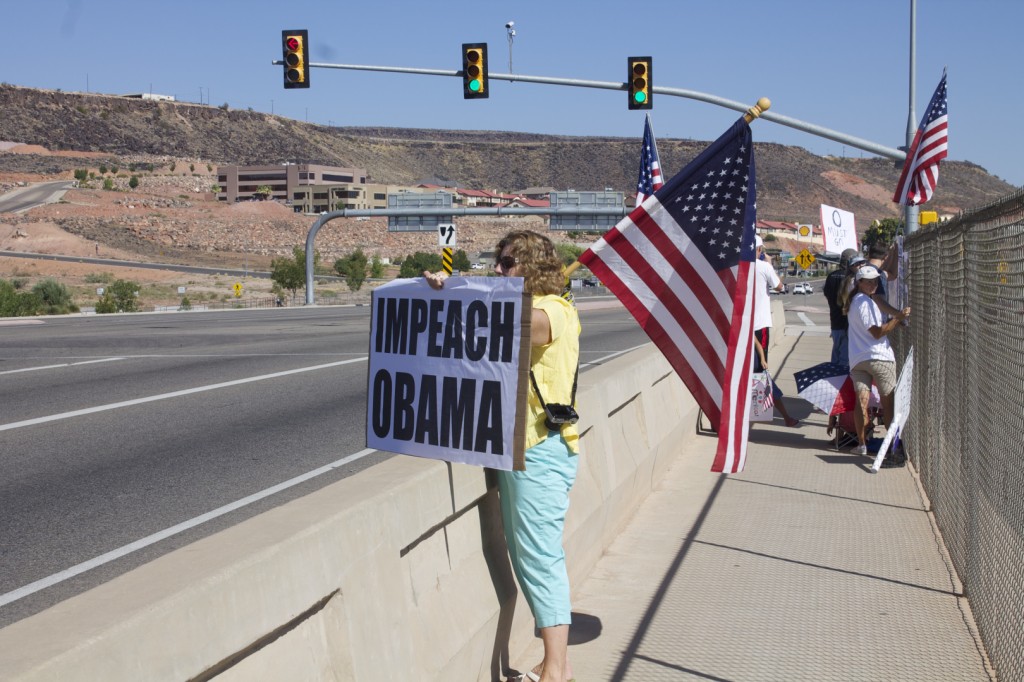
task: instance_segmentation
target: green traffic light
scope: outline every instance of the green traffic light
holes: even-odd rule
[[[643,91],[638,91],[634,93],[634,100],[639,104],[643,104],[646,100],[646,95]]]
[[[481,84],[479,80],[472,80],[469,84],[469,88],[474,92],[479,92],[481,88]]]

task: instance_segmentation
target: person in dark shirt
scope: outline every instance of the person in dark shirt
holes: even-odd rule
[[[843,251],[841,255],[840,266],[827,276],[823,290],[829,307],[831,334],[833,344],[831,356],[831,362],[848,366],[848,353],[847,334],[848,326],[847,317],[843,311],[843,305],[840,298],[847,276],[852,273],[864,262],[862,258],[855,266],[851,267],[851,262],[860,255],[856,249],[851,248]]]

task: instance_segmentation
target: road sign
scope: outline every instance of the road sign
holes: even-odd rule
[[[454,223],[442,223],[437,226],[439,238],[438,245],[443,248],[453,247],[457,245],[456,234],[456,227]]]
[[[236,297],[241,297],[243,290],[243,284],[236,282],[233,286],[234,293]]]
[[[816,260],[814,255],[805,248],[795,257],[795,259],[802,269],[808,269]]]

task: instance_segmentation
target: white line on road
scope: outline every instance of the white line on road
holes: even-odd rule
[[[625,349],[597,359],[593,361],[589,362],[580,363],[580,367],[583,368],[590,366],[596,366],[614,358],[637,349],[649,345],[645,343],[634,347]]]
[[[362,458],[377,451],[373,449],[365,449],[321,467],[186,521],[138,540],[7,593],[0,595],[0,607],[27,596],[153,544],[282,491]]]
[[[0,371],[0,375],[26,372],[40,370],[83,365],[127,359],[122,357],[113,357],[93,360],[70,363],[66,363],[51,365],[25,368],[14,370]]]
[[[797,315],[806,326],[816,326],[815,322],[810,319],[806,314],[802,312],[798,312]]]
[[[0,431],[8,430],[76,417],[161,400],[265,380],[306,372],[319,370],[367,360],[366,356],[359,358],[346,360],[241,379],[141,398],[98,406],[6,424],[0,425]]]

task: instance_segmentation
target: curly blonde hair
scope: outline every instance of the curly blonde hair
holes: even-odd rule
[[[495,252],[495,259],[499,259],[503,251],[507,248],[510,255],[516,258],[520,273],[524,278],[524,292],[531,295],[560,294],[564,287],[563,265],[551,240],[545,236],[533,231],[523,230],[509,232],[497,245]]]

